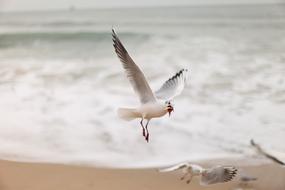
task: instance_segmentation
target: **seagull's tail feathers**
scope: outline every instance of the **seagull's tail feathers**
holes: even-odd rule
[[[118,116],[122,119],[129,121],[134,119],[137,118],[141,117],[139,113],[135,110],[137,109],[125,108],[119,108],[117,112]]]

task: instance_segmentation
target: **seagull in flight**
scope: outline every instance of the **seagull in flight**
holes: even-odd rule
[[[194,176],[201,176],[200,183],[200,184],[205,186],[218,183],[222,183],[230,181],[235,177],[237,173],[237,169],[235,167],[231,166],[216,166],[207,169],[202,167],[198,165],[192,164],[188,162],[184,162],[173,166],[158,170],[160,171],[158,172],[169,172],[173,171],[180,170],[184,173],[182,177],[179,179],[184,180],[188,175],[189,177],[185,183],[189,184]]]
[[[158,118],[163,116],[168,113],[170,117],[172,111],[174,111],[173,105],[171,104],[171,100],[176,96],[182,93],[183,90],[188,78],[188,69],[183,69],[178,72],[164,83],[157,91],[153,92],[148,83],[143,73],[140,69],[131,58],[126,49],[120,40],[114,29],[112,29],[112,35],[113,45],[116,53],[121,62],[127,76],[134,90],[138,96],[141,104],[135,108],[118,108],[118,116],[123,119],[129,121],[137,118],[141,118],[140,124],[142,128],[143,135],[146,141],[149,142],[149,134],[148,127],[149,121],[153,118]],[[144,120],[148,121],[144,124]]]
[[[274,162],[284,167],[285,167],[285,162],[281,160],[273,155],[267,152],[258,144],[252,139],[251,138],[250,142],[252,146],[256,149],[257,153],[264,156],[268,159],[269,159]]]

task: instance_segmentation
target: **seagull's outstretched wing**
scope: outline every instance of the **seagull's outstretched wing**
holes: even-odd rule
[[[229,166],[217,166],[210,169],[203,171],[200,183],[202,184],[200,185],[209,185],[218,183],[222,183],[230,181],[235,177],[237,173],[237,169],[235,167]]]
[[[189,163],[185,162],[186,163],[182,163],[178,164],[168,167],[160,169],[159,168],[159,172],[169,172],[181,169],[188,167],[189,167]]]
[[[274,162],[283,166],[285,166],[285,163],[276,157],[270,154],[264,150],[263,150],[259,144],[255,143],[255,142],[252,138],[250,142],[253,147],[255,147],[255,148],[259,154],[260,154],[273,161]]]
[[[186,69],[182,69],[172,77],[165,82],[158,91],[155,92],[156,98],[164,100],[170,100],[174,98],[176,96],[182,93],[183,90],[188,79],[188,70]]]
[[[132,86],[139,97],[141,103],[143,104],[156,101],[156,99],[149,85],[146,80],[145,76],[129,55],[127,51],[121,42],[113,28],[112,30],[112,34],[113,44],[116,53],[122,63],[123,67],[125,70],[128,78],[132,85]]]

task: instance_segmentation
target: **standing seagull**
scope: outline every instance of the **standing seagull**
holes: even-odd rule
[[[188,185],[191,181],[193,176],[201,176],[200,184],[203,185],[209,185],[218,183],[222,183],[230,181],[234,178],[237,172],[236,168],[232,166],[217,166],[207,169],[201,167],[201,166],[186,162],[184,163],[179,164],[166,168],[158,170],[161,172],[169,172],[181,169],[184,174],[180,179],[183,180],[189,175],[189,177],[187,181],[186,181]]]
[[[172,77],[165,82],[159,90],[154,93],[151,89],[143,73],[142,72],[132,59],[118,37],[113,28],[112,30],[113,46],[118,57],[122,63],[123,67],[132,86],[134,90],[139,97],[141,105],[136,108],[119,108],[118,113],[119,117],[125,120],[132,120],[136,118],[141,118],[140,122],[145,139],[148,143],[149,137],[148,124],[151,119],[161,117],[168,113],[170,117],[170,113],[174,110],[170,100],[171,100],[182,92],[186,83],[188,70],[186,69],[182,69]],[[146,126],[142,125],[145,118],[147,121]]]

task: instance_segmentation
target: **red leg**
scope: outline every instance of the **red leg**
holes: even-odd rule
[[[193,176],[192,175],[191,173],[190,176],[188,180],[186,182],[188,185],[191,181]]]
[[[184,174],[180,179],[180,180],[184,180],[185,178],[189,173],[188,172]]]
[[[147,120],[147,123],[145,127],[147,133],[145,138],[148,143],[149,141],[149,135],[148,128],[148,124],[150,120]]]
[[[143,117],[140,122],[143,132],[143,136],[145,137],[145,129],[143,125]]]

